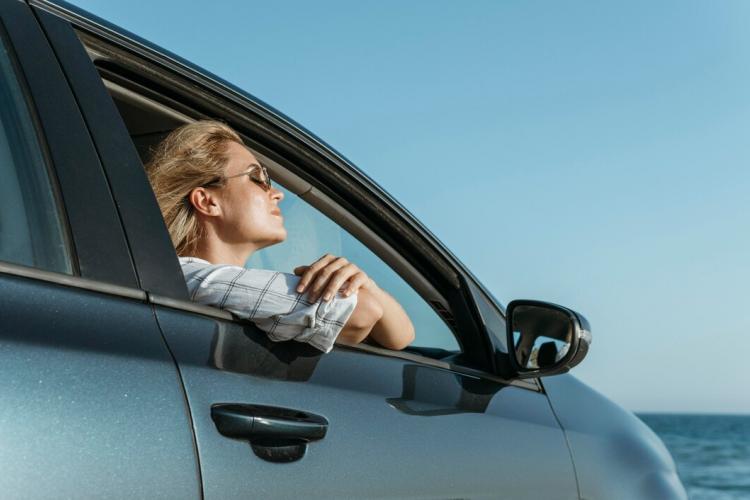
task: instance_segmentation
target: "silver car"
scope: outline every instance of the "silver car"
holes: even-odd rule
[[[512,301],[504,308],[440,242],[384,191],[330,147],[279,112],[223,80],[100,19],[62,2],[0,0],[0,176],[0,367],[3,377],[0,401],[0,491],[5,498],[356,498],[663,499],[686,498],[672,459],[659,439],[639,420],[565,372],[583,360],[592,342],[585,317],[564,307],[533,301]],[[190,302],[178,261],[142,166],[151,148],[176,126],[201,118],[221,119],[237,130],[285,191],[284,210],[291,241],[253,257],[250,266],[285,270],[330,251],[353,260],[403,304],[416,326],[416,341],[402,352],[370,345],[339,346],[326,355],[302,343],[271,343],[263,332],[226,312]]]

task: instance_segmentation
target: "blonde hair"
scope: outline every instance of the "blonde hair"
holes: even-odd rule
[[[228,141],[244,145],[238,134],[228,126],[217,121],[203,120],[182,126],[171,132],[156,148],[151,159],[146,166],[147,173],[158,202],[173,244],[179,256],[188,256],[196,250],[196,245],[202,234],[201,228],[188,197],[193,189],[216,181],[223,176],[227,161],[225,153]]]

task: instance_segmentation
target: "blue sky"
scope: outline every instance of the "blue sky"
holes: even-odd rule
[[[514,298],[535,298],[560,303],[585,313],[592,324],[595,339],[588,358],[572,373],[627,408],[639,411],[750,412],[750,367],[744,359],[750,351],[750,227],[750,140],[750,3],[743,1],[582,2],[530,1],[231,2],[163,1],[148,3],[81,0],[73,2],[210,70],[286,113],[332,145],[390,192],[442,239],[505,304]]]

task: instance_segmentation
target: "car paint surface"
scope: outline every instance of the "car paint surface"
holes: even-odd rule
[[[655,433],[632,413],[620,407],[571,375],[560,375],[553,377],[545,378],[543,383],[555,412],[565,430],[575,462],[581,495],[585,499],[601,498],[614,499],[652,498],[666,500],[686,498],[687,494],[678,477],[674,461],[661,440]]]
[[[0,496],[7,498],[196,498],[200,496],[197,459],[190,430],[190,422],[176,369],[156,326],[150,306],[141,302],[37,280],[0,274],[0,366],[4,377],[0,397]]]

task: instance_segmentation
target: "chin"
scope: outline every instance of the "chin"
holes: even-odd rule
[[[273,245],[280,243],[286,240],[287,234],[285,229],[283,232],[268,239],[259,249],[262,248],[266,248]]]

